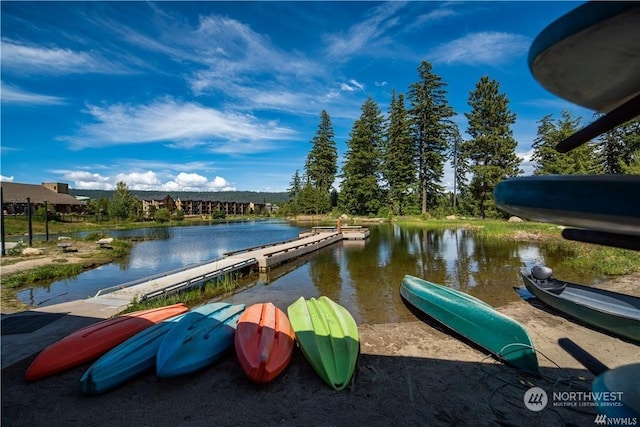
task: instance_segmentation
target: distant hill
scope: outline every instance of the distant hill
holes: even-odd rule
[[[169,195],[174,199],[189,200],[212,200],[226,202],[242,202],[269,203],[281,205],[290,199],[288,192],[263,192],[241,191],[201,192],[177,192],[147,191],[129,190],[132,194],[141,199],[161,199]],[[93,199],[112,198],[114,192],[107,190],[94,190],[70,189],[69,193],[74,196],[85,196]]]

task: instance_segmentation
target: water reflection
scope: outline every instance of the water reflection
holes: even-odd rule
[[[562,255],[532,243],[504,240],[491,240],[475,236],[472,231],[463,229],[430,229],[392,224],[371,226],[371,237],[365,242],[346,241],[332,245],[268,272],[254,275],[246,290],[222,298],[229,302],[249,304],[270,301],[284,309],[302,295],[306,298],[325,295],[347,307],[359,323],[383,323],[410,320],[414,318],[403,303],[398,288],[404,276],[410,274],[467,292],[495,306],[520,299],[512,288],[522,286],[520,271],[541,262],[554,267]],[[100,289],[190,264],[218,258],[228,251],[289,239],[297,236],[301,229],[280,221],[265,221],[217,226],[178,227],[160,231],[165,238],[136,243],[130,257],[118,264],[105,266],[83,274],[74,279],[55,283],[45,288],[36,288],[20,292],[19,297],[27,303],[43,305],[88,297]],[[581,277],[579,281],[564,272],[559,272],[560,277],[587,284],[597,283],[602,277]],[[146,230],[138,236],[145,236]]]
[[[307,298],[325,295],[339,302],[350,310],[358,322],[379,323],[406,321],[414,318],[401,299],[398,288],[405,274],[410,274],[465,291],[493,305],[497,306],[520,299],[512,288],[521,286],[520,270],[542,262],[553,263],[553,256],[545,255],[534,244],[512,241],[492,241],[476,237],[471,231],[460,229],[443,229],[431,230],[387,224],[373,227],[370,238],[365,242],[354,243],[346,241],[323,249],[304,258],[305,262],[299,268],[273,278],[268,286],[256,286],[232,296],[224,297],[234,303],[252,304],[269,300],[284,309],[301,295]]]

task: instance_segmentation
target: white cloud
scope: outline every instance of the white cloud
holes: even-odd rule
[[[526,54],[531,41],[526,37],[521,35],[497,32],[479,32],[467,35],[439,46],[431,51],[428,55],[429,61],[451,64],[458,63],[470,65],[495,65],[507,62],[517,57]]]
[[[5,182],[12,182],[14,181],[14,177],[12,176],[8,177],[1,175],[0,176],[0,181]]]
[[[392,43],[392,39],[385,36],[385,33],[399,24],[399,19],[395,16],[397,11],[407,4],[403,2],[387,2],[373,9],[371,16],[364,20],[350,27],[346,33],[329,34],[324,37],[326,44],[326,51],[328,56],[335,59],[348,58],[355,54],[369,53],[374,50],[387,46]]]
[[[130,190],[153,190],[161,186],[161,182],[153,171],[148,171],[143,173],[135,172],[117,174],[115,178],[116,182],[125,182]]]
[[[106,177],[96,173],[92,173],[85,171],[59,171],[65,180],[73,182],[72,188],[83,189],[88,189],[111,190],[115,188],[115,185],[109,177]]]
[[[72,149],[159,142],[171,143],[176,146],[200,144],[208,143],[214,150],[218,145],[231,141],[244,142],[249,141],[254,142],[291,139],[295,132],[272,121],[263,122],[252,115],[214,109],[190,102],[182,102],[171,99],[163,99],[147,105],[133,105],[117,104],[105,107],[89,105],[87,111],[97,123],[83,125],[76,134],[71,136],[63,136],[59,139],[70,143]],[[252,148],[257,151],[264,150],[264,146],[255,143]]]
[[[65,48],[51,47],[29,46],[6,39],[2,39],[1,49],[2,71],[13,71],[28,74],[44,74],[49,75],[83,73],[113,73],[122,72],[123,70],[100,57],[88,52],[78,52]]]
[[[283,51],[272,44],[269,38],[252,30],[249,26],[234,19],[213,15],[200,18],[199,27],[195,30],[187,29],[188,36],[175,41],[183,46],[184,51],[194,52],[191,60],[208,68],[194,72],[188,79],[192,90],[197,94],[212,90],[221,91],[237,99],[241,94],[236,93],[235,87],[249,85],[276,90],[281,93],[292,78],[307,80],[324,73],[324,66],[316,62],[307,59],[300,53]],[[272,77],[265,77],[270,73]]]
[[[197,173],[179,172],[176,176],[166,175],[172,178],[165,182],[160,179],[159,173],[150,170],[145,172],[132,172],[120,173],[110,176],[84,171],[56,171],[67,181],[73,182],[71,188],[82,189],[90,189],[111,190],[115,189],[118,182],[125,182],[129,190],[154,191],[235,191],[235,187],[223,177],[215,176],[213,180]],[[10,179],[2,179],[8,181]]]
[[[379,82],[377,81],[373,83],[376,85],[374,86],[379,87],[384,87],[388,85],[388,82],[386,81]]]
[[[10,85],[5,84],[4,82],[0,82],[1,100],[3,104],[15,104],[38,105],[57,105],[64,104],[65,102],[64,98],[33,93],[25,91]]]
[[[164,183],[161,188],[167,191],[234,191],[236,188],[231,185],[227,180],[217,175],[211,182],[204,176],[194,173],[181,172],[176,176],[174,180]]]
[[[343,91],[351,92],[359,90],[364,90],[364,85],[353,79],[352,79],[347,83],[341,83],[339,88]]]

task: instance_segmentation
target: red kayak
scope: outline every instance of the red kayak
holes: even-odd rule
[[[295,335],[288,318],[284,312],[271,303],[254,304],[246,309],[239,319],[234,339],[236,352],[241,365],[248,378],[255,383],[267,383],[279,375],[288,365],[292,358],[294,346]]]
[[[188,311],[188,307],[181,303],[163,307],[138,311],[101,321],[80,329],[45,348],[34,360],[25,374],[25,381],[35,381],[66,370],[98,358],[112,348],[146,328],[164,320]]]

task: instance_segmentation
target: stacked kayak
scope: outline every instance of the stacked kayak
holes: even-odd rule
[[[171,377],[191,373],[203,368],[215,362],[232,346],[238,321],[245,308],[244,304],[234,305],[220,302],[207,304],[192,310],[176,322],[163,339],[157,351],[156,364],[156,373],[158,377]]]
[[[35,381],[59,373],[95,359],[129,338],[157,323],[188,311],[188,307],[183,304],[176,304],[168,306],[134,312],[98,322],[81,329],[63,338],[44,349],[34,360],[25,374],[25,381]]]
[[[96,395],[109,391],[142,374],[155,368],[156,375],[161,378],[172,377],[191,373],[207,367],[218,360],[234,345],[241,368],[251,381],[258,384],[268,383],[279,376],[291,362],[296,341],[305,357],[319,376],[333,389],[342,390],[349,384],[354,373],[359,353],[359,337],[357,324],[347,309],[325,296],[306,300],[302,297],[288,307],[287,314],[270,302],[251,305],[246,310],[244,304],[233,305],[223,302],[209,303],[190,310],[183,304],[179,304],[131,313],[103,321],[79,330],[46,348],[34,361],[25,374],[26,381],[34,381],[95,359],[80,379],[80,392],[85,395]]]
[[[350,313],[343,307],[324,295],[317,299],[313,298],[306,300],[301,297],[287,308],[289,318],[295,332],[296,339],[303,353],[316,372],[328,385],[337,390],[342,390],[348,385],[355,369],[359,351],[359,337],[357,325]]]
[[[238,359],[243,370],[248,378],[252,381],[260,384],[270,382],[286,369],[292,359],[294,347],[295,334],[285,313],[272,303],[253,304],[246,309],[239,319],[234,341]]]
[[[533,344],[525,328],[515,320],[499,312],[484,302],[472,296],[460,291],[411,276],[405,275],[400,290],[402,297],[412,305],[447,327],[488,351],[502,361],[523,371],[536,375],[540,375],[537,357]]]
[[[99,359],[85,372],[80,381],[80,392],[86,395],[94,395],[108,391],[155,367],[157,352],[163,339],[170,330],[185,314],[181,314],[163,321],[142,331],[111,350]]]

